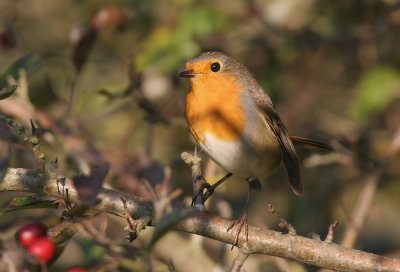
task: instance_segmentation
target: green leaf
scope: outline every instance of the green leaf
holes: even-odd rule
[[[176,72],[177,67],[190,57],[199,52],[200,48],[196,40],[200,37],[205,38],[221,30],[227,20],[225,15],[213,7],[206,5],[197,5],[180,13],[177,24],[172,27],[167,25],[160,26],[154,29],[142,44],[143,51],[139,54],[135,56],[134,67],[136,72],[141,72],[150,65],[156,66],[161,72]]]
[[[40,56],[36,55],[26,55],[24,56],[19,58],[12,63],[6,70],[0,78],[0,90],[4,90],[3,89],[8,87],[8,84],[7,77],[10,76],[14,77],[16,79],[18,78],[18,74],[20,69],[24,69],[28,73],[34,70],[40,64],[42,59]]]
[[[5,87],[1,89],[0,90],[0,100],[6,99],[7,98],[13,94],[17,88],[17,85],[10,85],[12,86]]]
[[[194,214],[193,210],[188,210],[184,211],[174,211],[164,216],[157,224],[153,233],[153,235],[149,243],[148,248],[150,248],[162,237],[170,230],[176,226],[179,222],[194,215]]]
[[[85,238],[80,238],[82,239],[77,239],[78,244],[82,247],[83,252],[85,252],[84,257],[84,262],[91,263],[98,263],[103,261],[106,257],[107,253],[107,249],[100,245],[95,243],[93,240]]]
[[[19,196],[14,198],[10,201],[10,202],[8,207],[4,210],[4,213],[20,210],[26,209],[45,208],[50,208],[57,209],[59,204],[57,202],[50,200],[43,200],[43,199],[31,196]]]
[[[182,33],[197,36],[209,35],[219,30],[225,25],[226,19],[225,15],[213,7],[205,5],[203,6],[195,6],[192,8],[187,10],[181,14],[180,23],[180,27],[179,32]]]
[[[358,85],[358,93],[351,108],[352,115],[361,122],[368,120],[369,116],[385,109],[390,102],[394,99],[400,97],[400,72],[397,68],[389,66],[378,66],[363,75]]]

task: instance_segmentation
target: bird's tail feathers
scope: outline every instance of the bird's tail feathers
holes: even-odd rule
[[[290,136],[291,139],[293,143],[296,147],[309,148],[317,148],[329,151],[333,151],[334,149],[330,145],[314,140],[297,136]]]

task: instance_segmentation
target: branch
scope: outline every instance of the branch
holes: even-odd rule
[[[261,229],[250,225],[247,242],[244,233],[240,235],[238,246],[244,254],[260,253],[289,259],[321,267],[342,271],[400,271],[400,260],[380,256],[348,248],[332,243],[303,237],[296,235],[290,235],[270,230]],[[176,225],[176,230],[199,235],[220,241],[232,245],[235,241],[235,233],[226,231],[233,221],[203,211],[195,210],[192,217],[185,219]],[[58,197],[57,182],[56,178],[51,178],[37,170],[10,168],[0,184],[0,191],[11,191],[34,192]],[[120,198],[125,198],[127,206],[135,220],[142,220],[146,218],[153,218],[154,211],[152,203],[143,199],[108,189],[102,189],[99,195],[100,203],[94,207],[95,209],[124,217],[124,205]],[[70,201],[79,202],[77,193],[70,180],[66,179],[65,186],[68,190]],[[153,221],[152,225],[158,224]]]
[[[243,250],[240,250],[238,254],[234,260],[232,266],[230,270],[230,272],[237,272],[241,271],[241,267],[242,268],[245,261],[248,258],[249,254],[244,252]]]
[[[195,149],[195,153],[194,156],[184,151],[181,155],[182,160],[187,164],[191,166],[193,189],[192,206],[200,210],[205,210],[205,204],[204,206],[205,198],[203,194],[204,185],[204,181],[202,177],[200,164],[201,160],[197,155],[197,149]]]
[[[34,170],[19,168],[9,168],[0,184],[0,192],[5,191],[14,191],[35,193],[42,194],[59,198],[59,188],[68,190],[69,201],[77,203],[80,202],[78,194],[70,179],[65,179],[65,185],[60,184],[55,177],[50,177],[39,170]],[[153,206],[152,202],[134,196],[108,189],[102,188],[98,196],[101,201],[94,208],[97,210],[124,217],[124,204],[121,200],[122,197],[126,200],[126,204],[130,212],[134,215],[134,219],[142,219],[150,217],[153,218]]]

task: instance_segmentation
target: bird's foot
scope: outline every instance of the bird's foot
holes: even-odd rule
[[[237,226],[237,229],[235,239],[233,244],[231,248],[232,249],[236,246],[238,245],[239,237],[239,236],[242,231],[243,227],[245,227],[246,242],[248,239],[248,229],[247,216],[247,212],[245,212],[242,217],[236,220],[228,227],[227,232],[228,232],[235,226]]]
[[[193,208],[196,198],[200,196],[199,195],[203,193],[203,190],[207,188],[206,195],[208,191],[208,189],[212,187],[202,176],[199,177],[195,180],[201,180],[202,182],[201,186],[199,187],[197,192],[194,195],[192,199],[191,205]],[[207,198],[209,197],[204,197],[204,202]]]

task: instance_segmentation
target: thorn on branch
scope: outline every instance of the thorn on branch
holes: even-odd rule
[[[336,221],[335,219],[334,222],[329,226],[328,233],[325,239],[325,242],[330,243],[333,241],[335,228],[337,227],[338,223],[337,219]]]
[[[0,119],[3,119],[16,133],[21,140],[28,142],[33,145],[32,146],[33,154],[35,159],[36,165],[37,170],[45,171],[45,159],[44,161],[45,156],[40,147],[40,139],[39,137],[41,132],[40,128],[36,127],[35,126],[32,120],[30,120],[31,126],[32,135],[28,136],[26,132],[24,127],[13,121],[12,119],[2,115],[0,115]]]
[[[69,195],[68,188],[65,188],[65,180],[67,180],[63,177],[64,178],[57,178],[57,190],[59,201],[62,206],[63,207],[68,210],[72,209],[72,204],[70,200],[69,199]],[[62,193],[60,190],[60,183],[62,187]]]
[[[297,234],[297,233],[294,227],[283,218],[275,208],[272,204],[268,204],[267,207],[269,212],[270,212],[280,220],[279,227],[284,228],[286,227],[288,230],[288,234],[293,236]]]
[[[40,128],[35,126],[35,125],[32,120],[31,118],[30,120],[31,128],[31,132],[33,136],[38,136],[36,137],[40,136],[41,132]]]
[[[40,142],[40,138],[41,130],[40,128],[35,126],[32,120],[31,121],[30,119],[32,136],[30,137],[26,137],[25,140],[32,144],[32,148],[35,159],[36,164],[36,168],[40,170],[45,171],[45,162],[44,160],[45,156],[43,152],[41,151]]]

